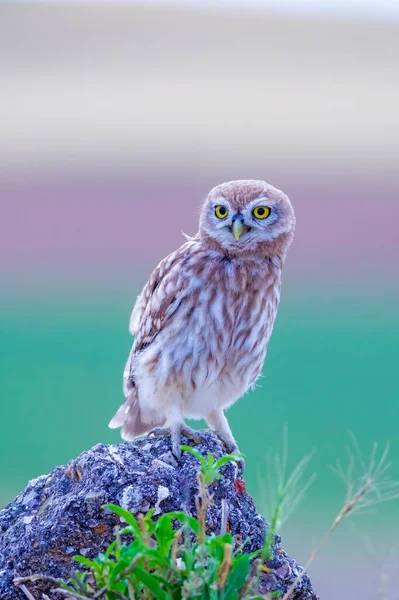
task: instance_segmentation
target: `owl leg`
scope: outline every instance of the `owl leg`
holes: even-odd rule
[[[209,426],[215,433],[223,443],[228,453],[236,453],[240,451],[234,438],[226,417],[222,409],[211,412],[206,417],[206,421]],[[241,458],[238,463],[242,473],[245,468],[245,461]]]
[[[225,446],[227,451],[230,453],[238,451],[238,447],[230,428],[226,417],[224,414],[223,410],[216,410],[206,416],[206,421],[209,426],[221,440]]]
[[[167,436],[171,438],[172,451],[176,458],[180,461],[181,457],[181,435],[182,431],[185,427],[184,421],[179,410],[174,408],[168,412],[165,426],[161,428],[154,428],[149,432],[148,436],[154,436],[156,437]]]
[[[160,427],[153,428],[148,434],[148,436],[160,437],[164,436],[171,437],[173,454],[180,460],[181,456],[181,451],[180,447],[181,443],[181,436],[182,434],[189,439],[191,439],[196,445],[200,444],[203,438],[201,433],[188,426],[184,423],[176,423],[168,427],[158,428]]]
[[[171,437],[172,451],[176,458],[180,461],[181,457],[181,451],[180,447],[181,443],[181,439],[182,423],[177,423],[170,426],[166,426],[161,428],[157,427],[153,429],[148,433],[148,437]]]
[[[181,428],[181,433],[186,437],[191,440],[197,445],[199,445],[204,439],[204,437],[202,433],[190,427],[184,423]]]

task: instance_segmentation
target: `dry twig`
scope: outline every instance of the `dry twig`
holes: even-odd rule
[[[226,583],[227,578],[230,571],[231,566],[232,562],[232,556],[233,548],[231,544],[224,544],[224,551],[223,560],[220,568],[217,585],[218,589],[223,589]]]
[[[29,600],[35,600],[34,596],[31,593],[26,586],[22,584],[22,585],[19,586],[21,590],[28,599]]]
[[[378,445],[374,442],[368,465],[363,461],[356,438],[351,434],[354,452],[347,448],[347,453],[349,457],[349,463],[346,471],[338,461],[334,470],[347,486],[347,492],[344,504],[326,533],[312,552],[301,574],[297,577],[281,600],[288,600],[298,584],[306,573],[316,557],[325,545],[331,535],[339,526],[345,518],[356,513],[363,512],[373,506],[399,498],[399,482],[391,480],[386,474],[392,463],[386,461],[389,449],[389,443],[386,443],[380,458],[377,457]]]

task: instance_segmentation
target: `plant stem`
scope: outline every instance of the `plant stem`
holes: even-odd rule
[[[223,589],[226,583],[227,577],[229,573],[231,567],[232,561],[232,556],[233,548],[231,544],[224,544],[224,554],[222,563],[220,568],[217,585],[218,589]]]
[[[35,600],[34,596],[31,593],[27,588],[25,585],[21,585],[20,588],[21,590],[25,595],[28,599],[29,600]]]
[[[79,594],[76,592],[71,592],[62,588],[57,588],[53,590],[55,592],[76,600],[87,600],[93,597],[88,596],[83,596]]]
[[[353,497],[352,499],[348,500],[340,511],[330,527],[311,554],[302,572],[297,577],[284,595],[280,600],[289,600],[291,594],[307,572],[311,564],[322,549],[331,535],[362,499],[372,485],[371,479],[367,479],[364,484]]]

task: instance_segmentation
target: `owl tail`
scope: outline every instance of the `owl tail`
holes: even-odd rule
[[[151,423],[143,423],[141,416],[141,411],[138,397],[137,388],[133,387],[124,404],[120,407],[115,415],[109,423],[109,427],[112,429],[122,427],[121,434],[122,438],[127,441],[131,441],[136,437],[144,434],[151,430],[155,425]]]

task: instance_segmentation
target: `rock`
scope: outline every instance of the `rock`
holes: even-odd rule
[[[180,466],[171,453],[169,438],[141,438],[133,442],[107,446],[99,444],[66,465],[57,467],[48,475],[34,479],[18,497],[0,512],[0,600],[26,599],[25,595],[13,586],[13,577],[39,574],[66,579],[80,566],[71,560],[75,553],[92,558],[103,552],[114,538],[114,529],[120,522],[117,516],[102,507],[105,503],[119,504],[134,513],[145,513],[151,508],[155,508],[155,515],[179,509],[194,515],[198,462],[191,454],[184,452]],[[246,494],[244,481],[238,476],[238,468],[234,462],[221,467],[224,478],[212,484],[213,504],[208,508],[207,519],[208,532],[220,533],[222,498],[227,503],[228,527],[236,542],[237,547],[243,543],[245,552],[252,552],[262,547],[267,525],[261,515],[257,513],[252,498]],[[280,537],[276,535],[273,550],[273,559],[268,562],[268,572],[261,575],[262,593],[275,590],[286,591],[302,569],[282,548]],[[209,431],[204,431],[201,442],[196,448],[205,456],[211,451],[217,459],[226,453],[218,438]],[[295,600],[316,599],[309,577],[305,574],[293,596]],[[41,597],[41,593],[49,591],[49,584],[42,580],[26,584],[36,599]],[[192,443],[183,436],[183,443]]]

